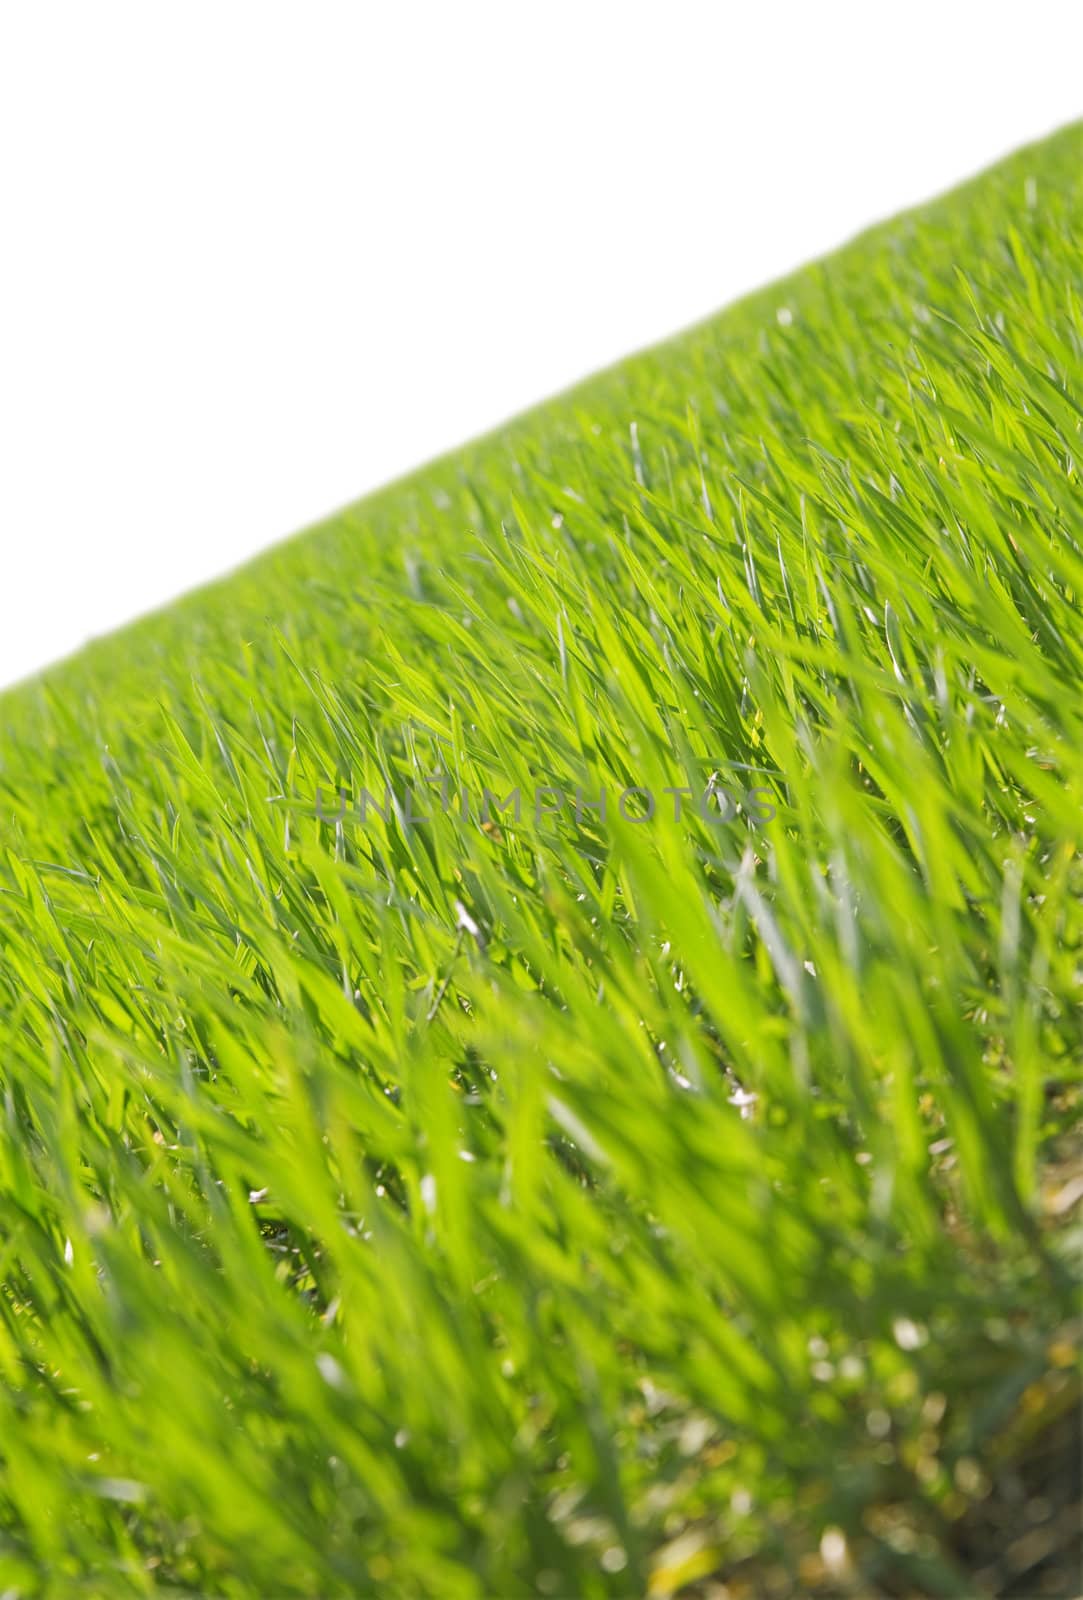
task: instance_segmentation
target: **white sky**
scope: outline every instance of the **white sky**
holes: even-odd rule
[[[634,348],[663,336],[839,242],[870,222],[945,188],[1019,144],[1083,113],[1083,8],[1075,4],[703,4],[515,3],[493,5],[186,0],[185,4],[0,0],[0,685],[16,679]]]

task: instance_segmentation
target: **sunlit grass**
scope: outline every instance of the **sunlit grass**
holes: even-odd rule
[[[1083,133],[1078,127],[367,501],[230,578],[0,699],[0,1594],[499,1597],[1074,1594],[1077,1475],[1083,756],[1083,408]],[[642,825],[620,817],[621,790],[702,787],[740,773],[735,817],[667,798]],[[430,821],[413,826],[383,802],[413,786]],[[479,809],[484,789],[523,794],[523,815]],[[566,803],[535,818],[538,788],[561,789]],[[741,799],[755,782],[776,812]]]

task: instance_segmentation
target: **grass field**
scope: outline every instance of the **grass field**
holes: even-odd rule
[[[1083,1001],[1083,124],[411,477],[0,699],[0,1596],[84,1596],[688,1597],[1074,1595],[1078,1590]]]

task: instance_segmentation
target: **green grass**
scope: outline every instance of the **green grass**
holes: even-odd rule
[[[1075,1594],[1078,1479],[1083,745],[1083,124],[360,504],[228,578],[0,699],[0,1595],[126,1595],[506,1597]],[[720,819],[669,803],[638,827],[615,814],[620,790],[703,782],[726,762],[750,765],[778,811]],[[438,772],[471,795],[521,786],[524,815],[357,818],[357,802]],[[528,814],[540,785],[609,792],[611,810]]]

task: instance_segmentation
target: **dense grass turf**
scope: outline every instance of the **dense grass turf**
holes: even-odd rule
[[[0,1588],[1,1594],[455,1597],[1074,1594],[1082,1021],[1083,131],[1077,127],[281,547],[242,573],[103,643],[0,701],[0,1254]],[[651,790],[656,815],[636,824],[616,804],[626,787]],[[484,788],[523,805],[481,816]]]

